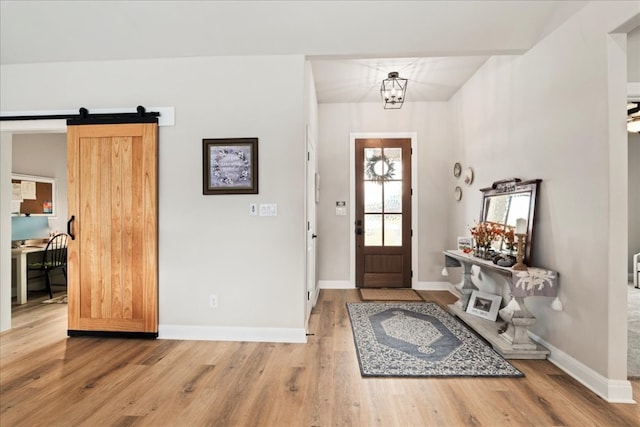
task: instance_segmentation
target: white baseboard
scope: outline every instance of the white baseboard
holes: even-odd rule
[[[351,283],[348,281],[335,281],[321,280],[318,282],[320,289],[355,289],[355,285]]]
[[[605,400],[610,403],[618,403],[633,404],[637,403],[633,399],[633,391],[631,383],[626,380],[616,380],[608,379],[564,352],[560,350],[533,333],[528,332],[532,339],[549,349],[551,353],[548,360],[590,390]],[[421,290],[447,290],[455,295],[460,296],[456,288],[448,282],[420,282],[416,289]]]
[[[427,282],[418,282],[414,288],[414,289],[418,290],[431,291],[448,291],[452,293],[456,294],[455,288],[452,284],[446,281],[431,281]]]
[[[536,335],[530,332],[529,334],[533,340],[548,348],[551,352],[548,358],[549,361],[557,366],[566,373],[609,403],[619,403],[634,404],[632,386],[630,382],[626,380],[615,380],[609,379],[603,376],[564,352],[560,350]]]
[[[430,291],[448,291],[457,294],[454,285],[448,282],[417,282],[415,287],[412,289]],[[347,281],[335,281],[319,280],[319,285],[320,289],[355,289],[355,285]]]
[[[158,339],[192,340],[213,341],[239,341],[262,342],[307,343],[306,330],[303,328],[261,328],[239,327],[193,326],[195,325],[159,325]]]

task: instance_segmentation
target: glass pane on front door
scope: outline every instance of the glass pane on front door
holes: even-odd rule
[[[384,183],[384,213],[402,213],[402,181],[388,181]]]
[[[364,231],[365,235],[364,242],[365,246],[382,246],[383,241],[382,224],[382,215],[374,214],[375,215],[366,214],[364,218]]]
[[[402,201],[403,192],[402,171],[402,148],[364,148],[364,174],[363,178],[364,190],[364,227],[365,237],[364,242],[365,246],[402,246],[402,214],[403,210]]]
[[[364,209],[365,213],[383,213],[383,187],[379,183],[371,181],[365,181],[364,184],[365,189],[364,196]]]
[[[384,246],[402,246],[402,214],[396,215],[384,215]]]
[[[393,173],[391,174],[390,179],[397,180],[402,180],[402,148],[384,148],[384,155],[390,165],[393,169]]]

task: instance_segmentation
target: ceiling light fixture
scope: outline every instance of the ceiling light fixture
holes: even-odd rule
[[[403,78],[399,78],[399,72],[390,72],[387,79],[383,79],[380,91],[382,99],[384,103],[384,109],[400,109],[402,106],[405,100],[406,89],[408,80]]]

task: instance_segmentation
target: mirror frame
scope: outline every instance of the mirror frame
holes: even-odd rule
[[[12,173],[11,178],[12,180],[29,181],[52,184],[51,185],[52,196],[51,194],[52,209],[51,213],[29,213],[29,215],[34,216],[41,216],[56,217],[57,213],[57,204],[56,183],[56,179],[54,178],[40,176]],[[25,214],[16,214],[12,212],[12,216],[21,215]]]
[[[526,181],[522,181],[517,178],[513,178],[494,182],[490,188],[484,188],[479,190],[483,193],[480,217],[480,222],[484,222],[486,217],[486,204],[488,199],[494,196],[499,196],[523,193],[530,193],[530,199],[528,216],[527,221],[527,236],[524,254],[524,263],[528,263],[532,256],[533,246],[535,234],[535,211],[538,193],[538,187],[542,180],[538,179]]]

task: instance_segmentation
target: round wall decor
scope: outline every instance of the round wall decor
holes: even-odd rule
[[[473,171],[471,168],[467,168],[464,172],[464,181],[466,185],[470,185],[473,181]]]
[[[458,178],[460,176],[461,172],[461,164],[457,162],[454,165],[453,169],[453,173],[454,177]]]
[[[458,186],[456,186],[454,192],[455,199],[456,201],[460,201],[462,197],[462,191],[460,187]]]

